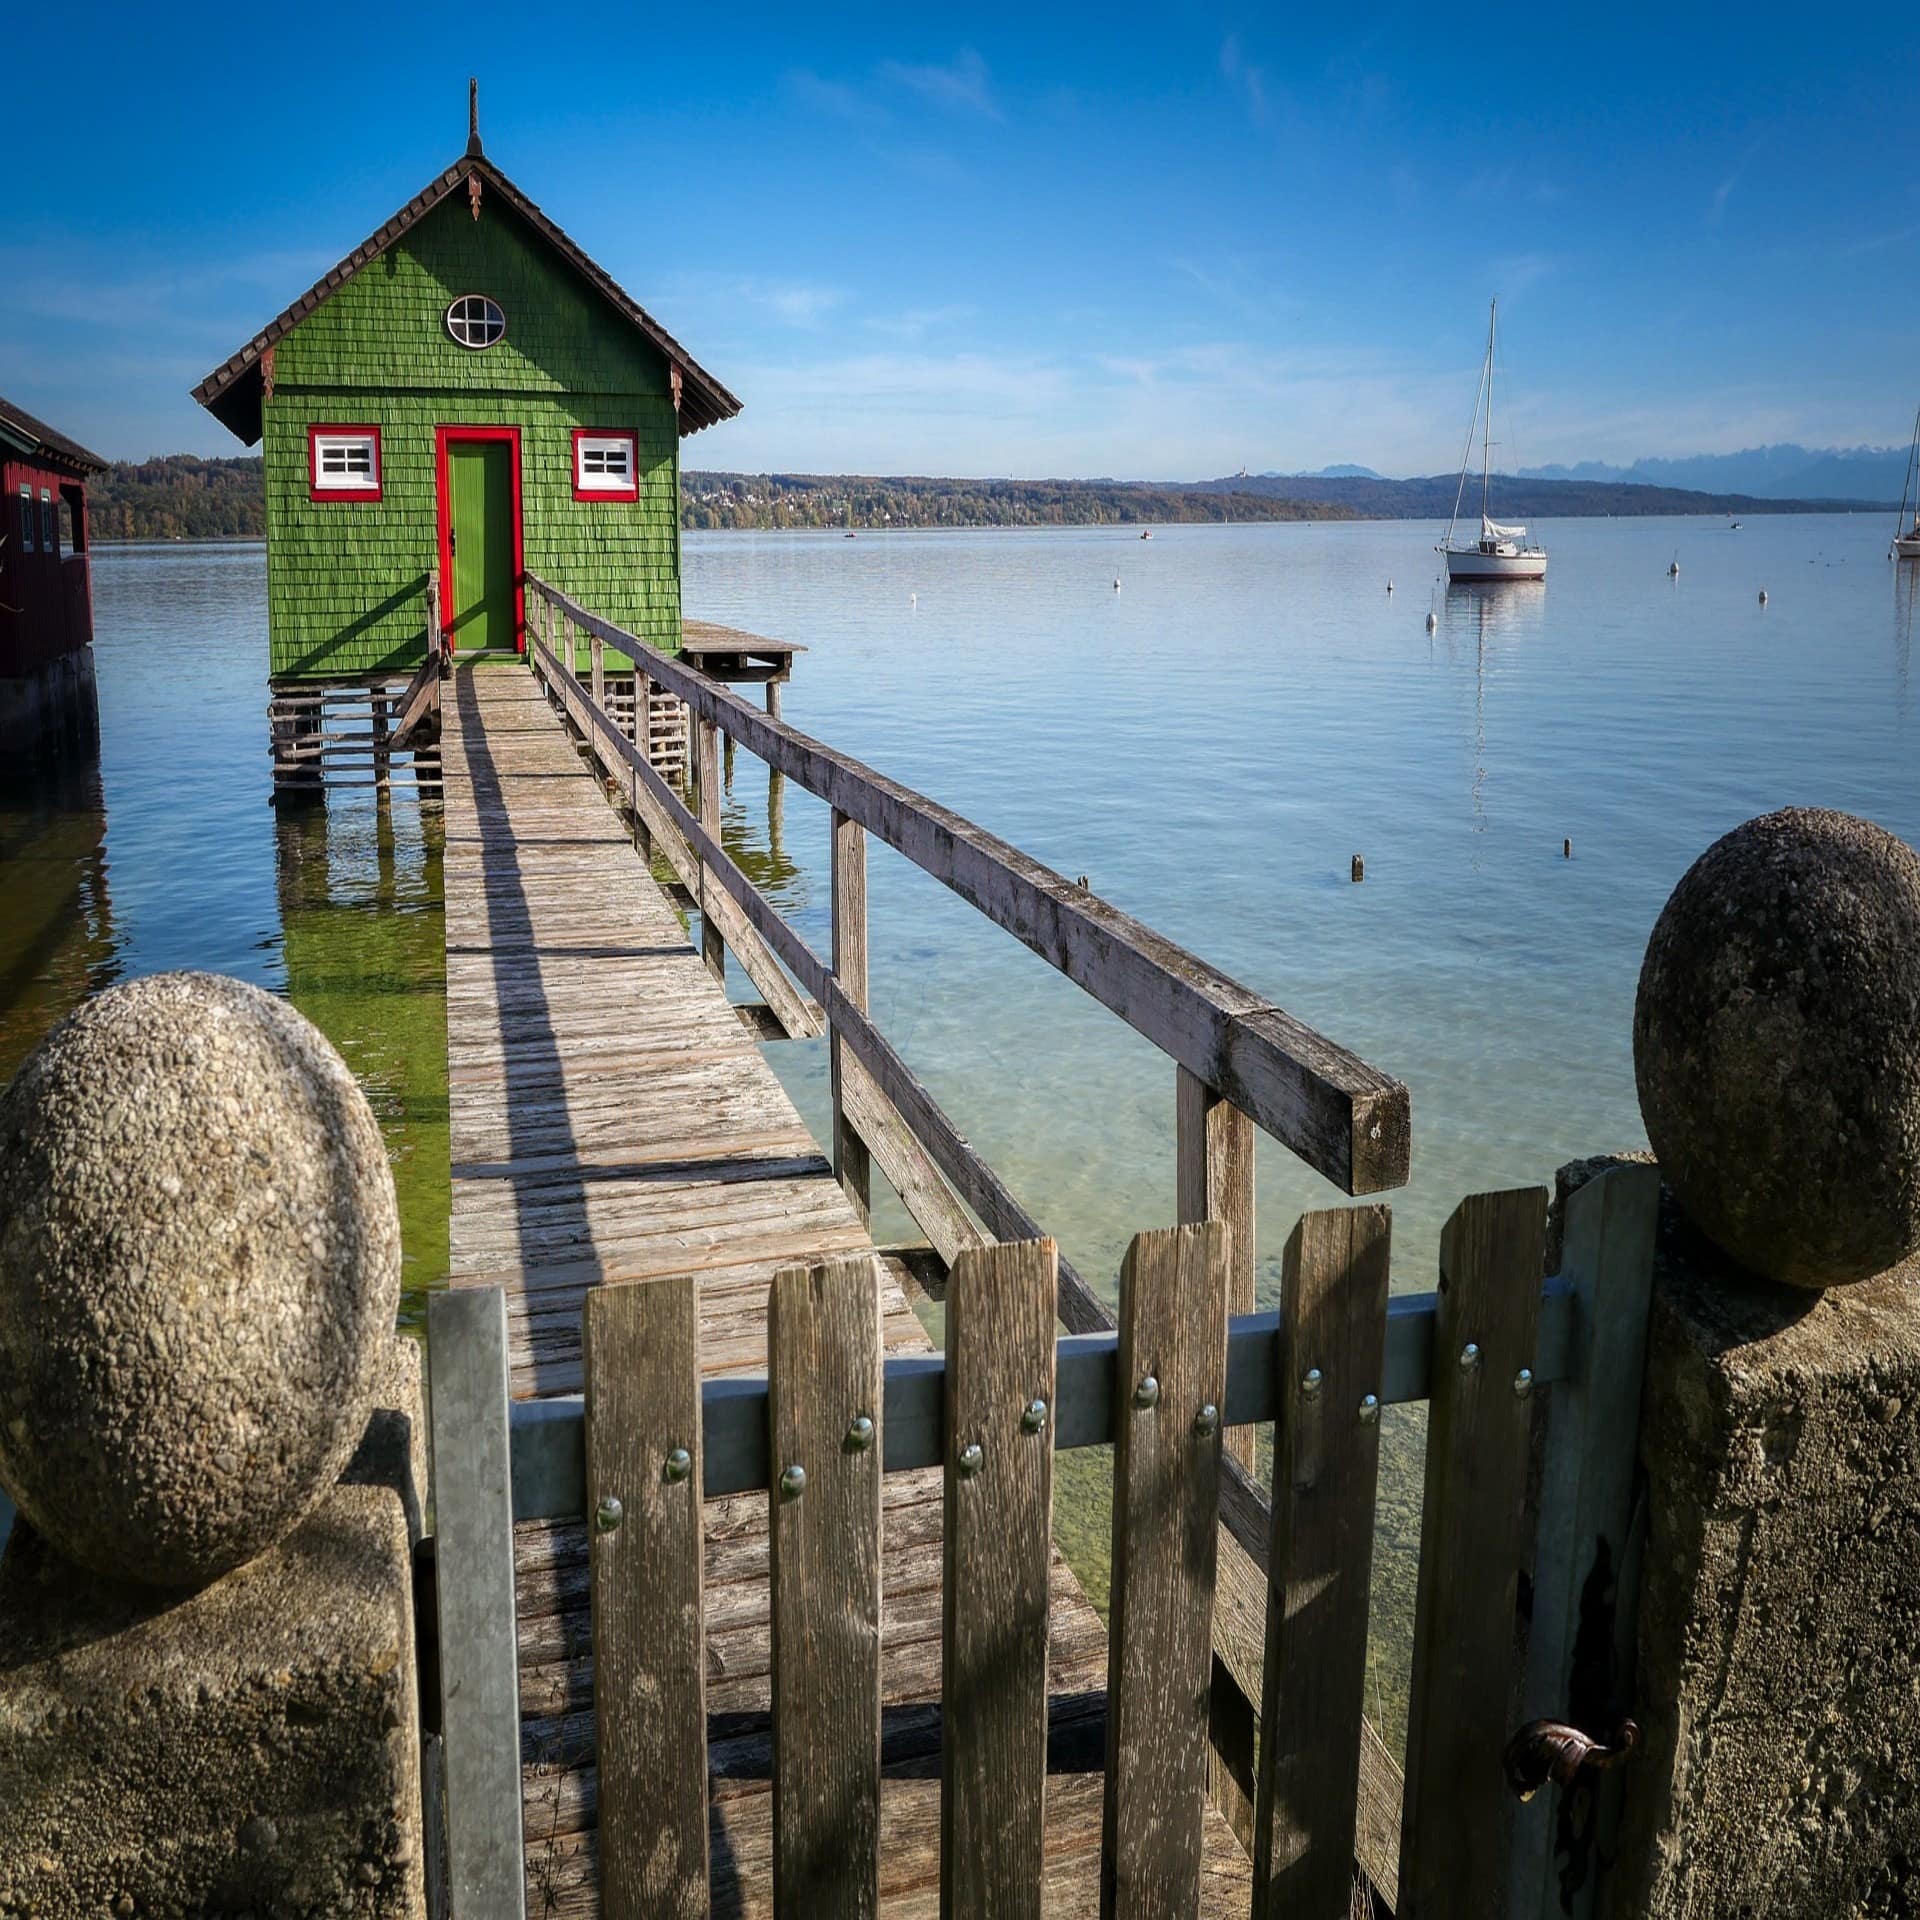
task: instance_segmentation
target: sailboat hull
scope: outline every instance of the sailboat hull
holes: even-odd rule
[[[1546,575],[1547,555],[1541,551],[1526,551],[1510,554],[1491,554],[1472,549],[1449,549],[1444,552],[1449,581],[1526,580],[1542,580]]]
[[[1894,543],[1895,552],[1900,559],[1920,559],[1920,531],[1910,535],[1897,537]]]

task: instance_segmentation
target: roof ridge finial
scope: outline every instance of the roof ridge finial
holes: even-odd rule
[[[470,77],[470,129],[466,152],[469,157],[482,157],[483,151],[479,130],[477,77]]]

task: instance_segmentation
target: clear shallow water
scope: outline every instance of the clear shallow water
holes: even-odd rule
[[[1545,524],[1553,575],[1544,588],[1436,588],[1430,526],[1394,524],[959,534],[690,535],[684,544],[688,611],[808,645],[785,701],[791,721],[965,813],[1181,941],[1411,1085],[1414,1179],[1394,1200],[1396,1285],[1429,1287],[1440,1225],[1464,1193],[1547,1179],[1564,1159],[1641,1142],[1629,1051],[1632,997],[1645,938],[1672,884],[1713,837],[1751,814],[1790,802],[1845,807],[1920,842],[1912,664],[1915,570],[1889,566],[1882,519],[1828,517]],[[81,997],[115,980],[175,966],[216,967],[290,995],[340,1046],[380,1113],[401,1193],[410,1319],[446,1272],[447,1112],[438,828],[405,797],[382,811],[364,791],[338,794],[324,811],[278,819],[268,803],[264,565],[260,547],[104,549],[95,562],[102,747],[99,768],[0,796],[0,1077]],[[871,849],[872,1000],[882,1028],[1084,1273],[1109,1289],[1129,1236],[1173,1217],[1173,1070],[1157,1052],[895,854]],[[727,839],[820,951],[829,949],[825,809],[788,783],[773,833],[764,770],[741,754],[727,799]],[[1377,1710],[1394,1727],[1418,1522],[1418,1415],[1389,1420],[1377,1592]],[[1265,1139],[1259,1157],[1259,1253],[1266,1292],[1297,1211],[1339,1197]],[[1106,1519],[1098,1458],[1062,1458],[1060,1528],[1091,1592],[1103,1599]],[[768,1051],[819,1136],[826,1137],[825,1047],[790,1043]]]

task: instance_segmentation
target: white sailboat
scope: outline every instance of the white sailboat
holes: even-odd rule
[[[1917,412],[1913,439],[1893,546],[1893,555],[1901,560],[1920,559],[1920,412]]]
[[[1527,543],[1527,527],[1499,524],[1489,516],[1490,455],[1497,300],[1490,305],[1489,335],[1480,386],[1464,452],[1454,511],[1445,537],[1436,550],[1444,555],[1449,581],[1544,580],[1548,555],[1543,547]],[[1475,431],[1481,431],[1483,454],[1481,528],[1478,540],[1457,543],[1455,538]]]

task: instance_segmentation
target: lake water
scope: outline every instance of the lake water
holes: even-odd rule
[[[1440,1225],[1466,1192],[1543,1181],[1566,1158],[1641,1143],[1630,1056],[1631,1003],[1645,938],[1672,884],[1712,839],[1751,814],[1793,802],[1846,808],[1920,842],[1913,685],[1914,574],[1887,563],[1884,519],[1842,516],[1574,522],[1539,527],[1554,558],[1545,587],[1436,587],[1433,527],[1401,523],[970,533],[687,536],[687,611],[806,645],[784,708],[790,721],[952,806],[1176,938],[1412,1087],[1413,1181],[1394,1198],[1396,1285],[1430,1287]],[[174,966],[216,967],[290,994],[338,1043],[381,1115],[402,1195],[410,1319],[446,1268],[447,1118],[438,833],[407,798],[381,810],[362,792],[288,819],[268,806],[264,557],[257,546],[100,551],[96,559],[100,766],[0,802],[0,1077],[78,998],[115,980]],[[1173,1218],[1173,1070],[1155,1050],[900,858],[875,846],[869,874],[873,1004],[880,1026],[1082,1271],[1109,1288],[1130,1235]],[[825,809],[789,786],[774,830],[764,772],[742,755],[726,803],[727,836],[820,952],[829,945]],[[1401,1618],[1411,1595],[1418,1418],[1390,1421],[1381,1604]],[[1264,1139],[1257,1172],[1263,1286],[1299,1210],[1337,1196]],[[1097,1476],[1062,1475],[1062,1517],[1096,1598],[1104,1586]],[[818,1135],[825,1138],[824,1045],[787,1043],[770,1054]]]

